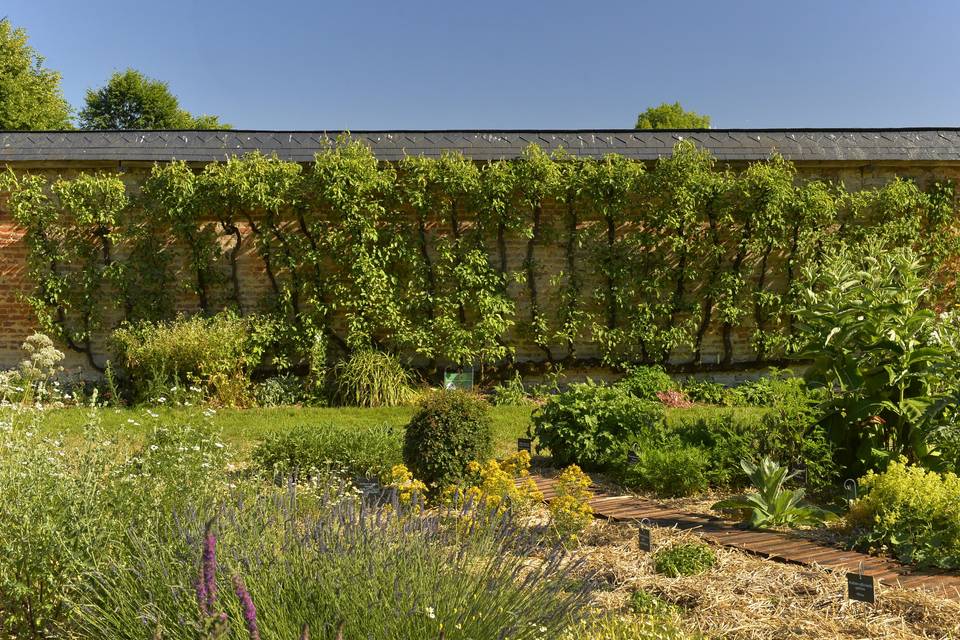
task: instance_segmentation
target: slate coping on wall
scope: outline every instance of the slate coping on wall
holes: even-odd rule
[[[352,131],[352,136],[369,144],[380,159],[394,162],[407,155],[437,156],[446,151],[458,151],[477,161],[516,157],[531,143],[550,151],[563,147],[570,155],[599,157],[613,152],[638,160],[653,160],[669,154],[680,139],[692,140],[722,161],[765,160],[774,150],[792,161],[847,162],[919,161],[942,162],[960,161],[960,128],[912,128],[908,129],[721,129],[699,130],[546,130]],[[339,131],[56,131],[0,132],[0,162],[116,161],[149,162],[176,159],[194,162],[210,162],[257,150],[298,162],[310,162],[315,153],[337,138]]]

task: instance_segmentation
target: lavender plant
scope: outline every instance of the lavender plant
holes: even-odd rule
[[[426,511],[418,499],[404,506],[393,496],[360,496],[333,482],[308,493],[295,485],[271,493],[261,484],[238,493],[218,506],[216,527],[204,527],[206,514],[199,511],[172,517],[166,526],[129,532],[132,565],[105,567],[93,578],[80,608],[80,633],[87,638],[141,638],[151,635],[169,640],[217,637],[245,640],[257,638],[343,638],[412,639],[509,638],[523,640],[559,637],[587,608],[587,593],[563,590],[580,564],[558,547],[545,547],[536,534],[516,526],[509,514],[472,515],[467,526],[455,526],[457,512]],[[218,580],[228,575],[233,589],[218,588]]]

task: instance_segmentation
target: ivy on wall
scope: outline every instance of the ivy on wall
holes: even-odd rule
[[[737,329],[749,325],[756,362],[774,361],[791,348],[790,308],[804,284],[801,273],[839,243],[878,238],[891,246],[914,245],[937,268],[960,256],[953,185],[938,182],[925,192],[912,181],[897,179],[881,187],[852,192],[829,182],[798,179],[793,165],[777,155],[737,171],[719,166],[709,152],[682,141],[671,156],[648,166],[614,155],[592,160],[530,146],[520,159],[479,164],[452,152],[437,158],[409,157],[394,165],[379,162],[367,145],[342,137],[305,166],[256,153],[197,169],[178,161],[155,166],[137,191],[127,186],[120,175],[97,173],[49,181],[40,175],[6,173],[0,185],[12,216],[26,228],[30,274],[36,285],[28,299],[43,329],[54,333],[96,366],[94,337],[123,320],[171,317],[180,291],[192,294],[201,313],[231,308],[242,314],[270,312],[283,321],[285,350],[274,357],[281,366],[294,366],[320,336],[343,352],[374,346],[444,366],[508,361],[519,347],[533,348],[548,362],[576,358],[578,346],[593,343],[608,364],[622,366],[639,362],[702,362],[706,335],[720,336],[719,364],[733,363]],[[253,297],[246,291],[240,263],[246,254],[262,264],[270,295]],[[936,280],[946,296],[949,277]]]

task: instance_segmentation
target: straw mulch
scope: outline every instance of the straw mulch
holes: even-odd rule
[[[611,612],[626,611],[631,594],[639,588],[681,607],[682,611],[675,622],[689,633],[717,639],[771,639],[814,638],[819,639],[960,638],[960,601],[922,591],[879,587],[876,605],[847,601],[845,575],[815,568],[780,563],[730,549],[714,547],[719,561],[714,569],[698,576],[671,578],[654,573],[652,555],[637,550],[637,528],[628,524],[597,521],[581,536],[580,550],[588,559],[589,569],[596,572],[596,605]],[[694,533],[658,528],[654,534],[658,546],[699,539]]]

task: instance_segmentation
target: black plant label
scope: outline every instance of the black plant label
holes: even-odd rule
[[[640,528],[638,540],[640,550],[650,552],[653,550],[652,539],[652,531],[648,528]]]
[[[864,602],[872,604],[875,603],[875,582],[872,576],[855,573],[847,573],[848,599]]]

